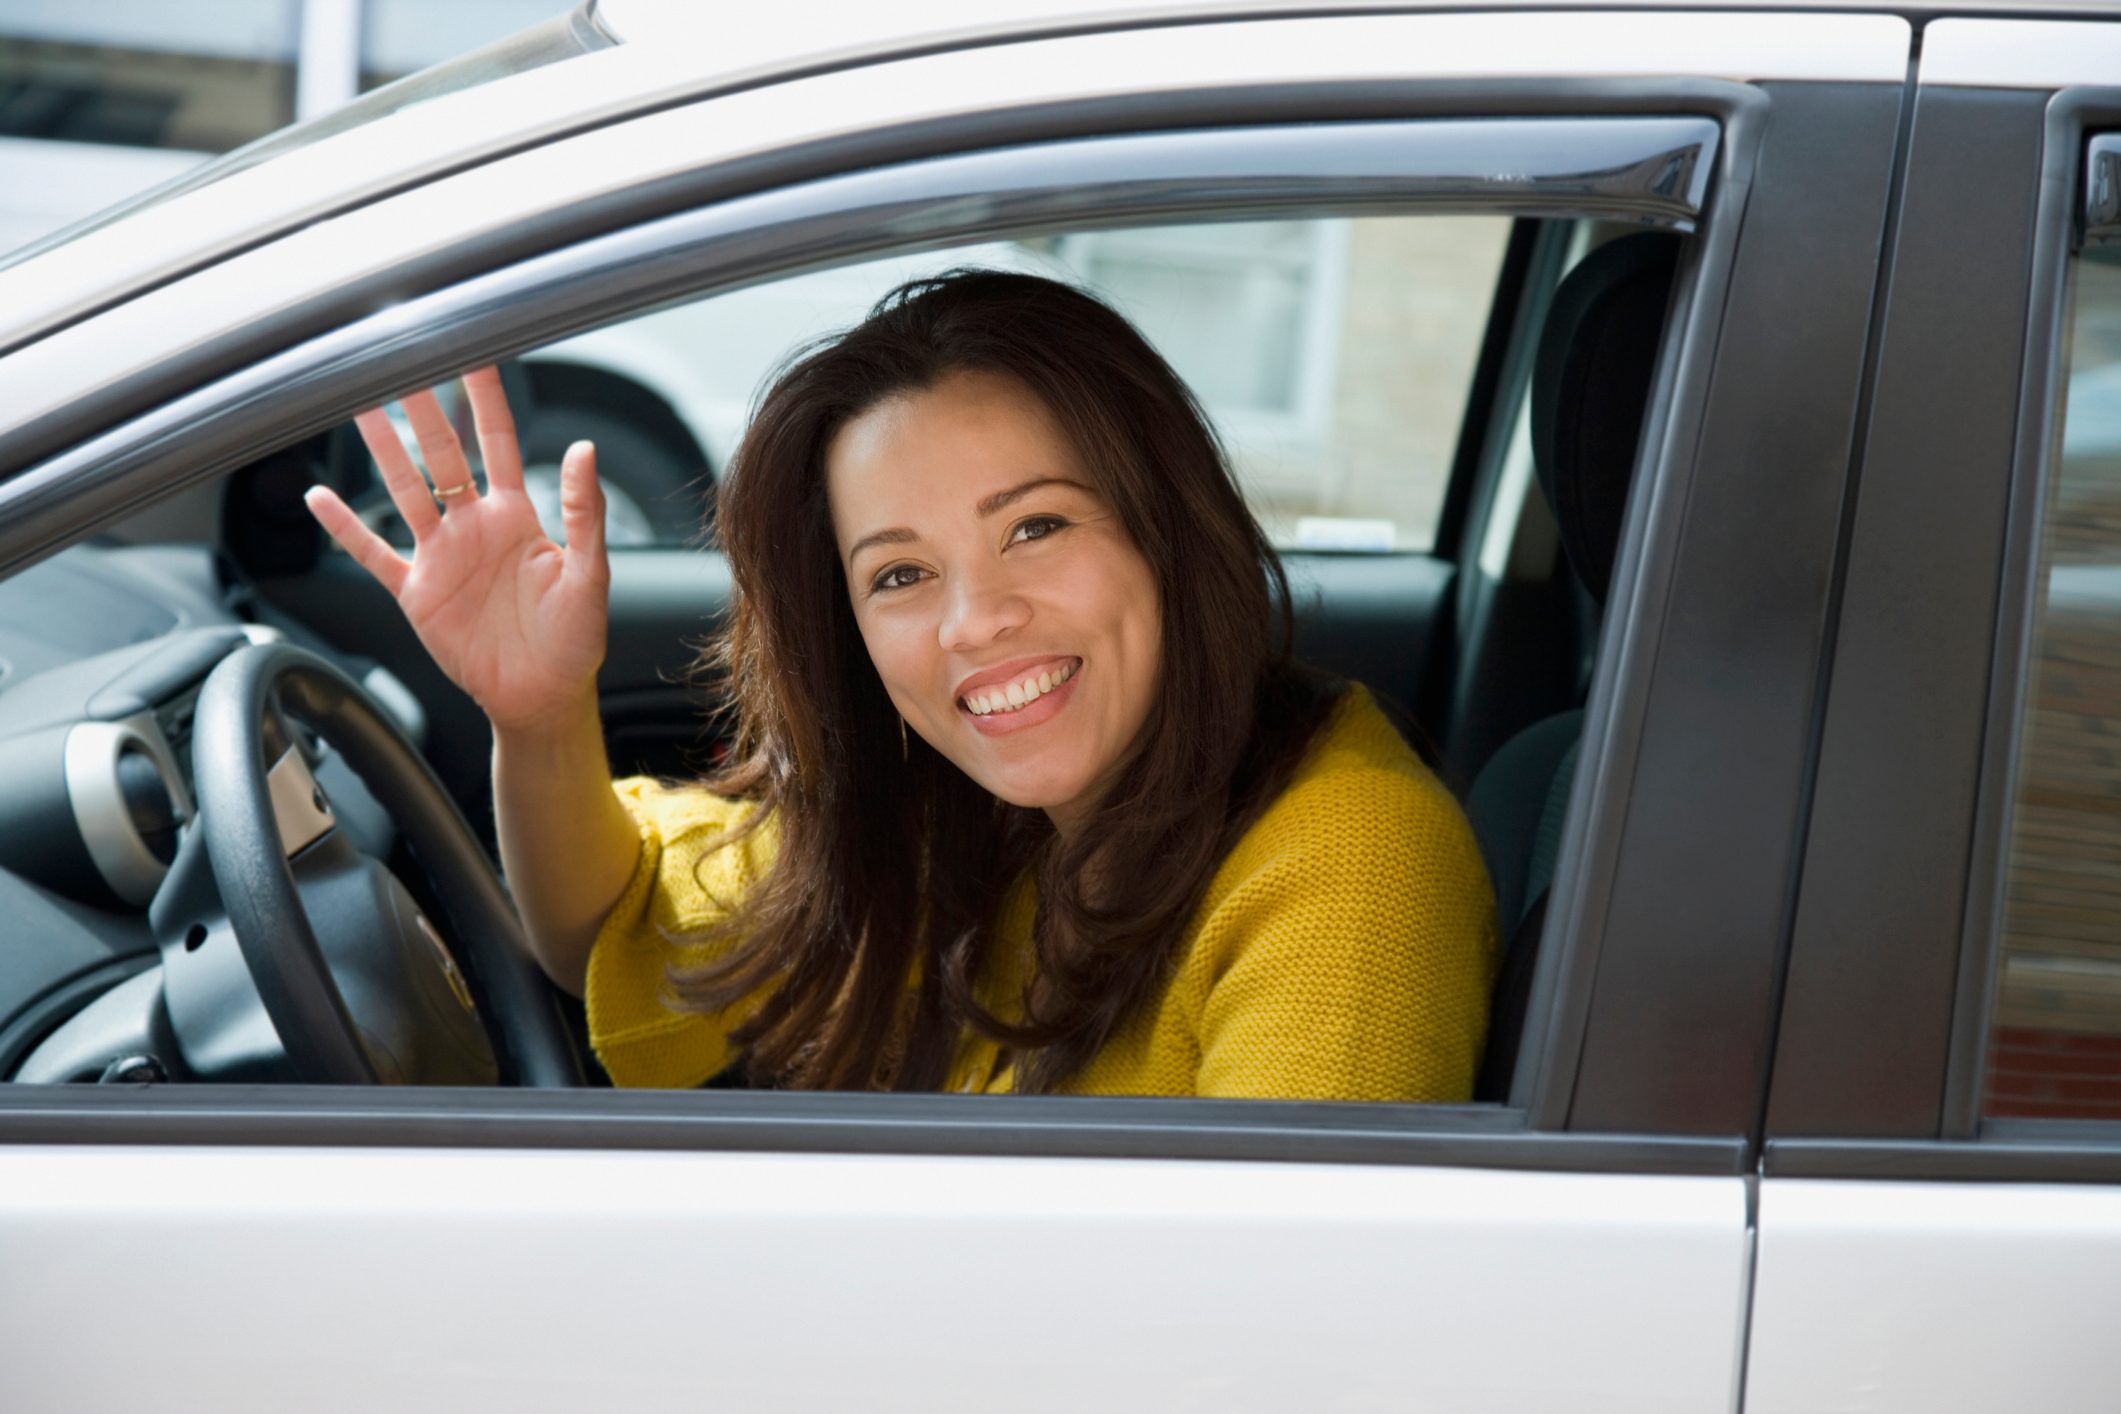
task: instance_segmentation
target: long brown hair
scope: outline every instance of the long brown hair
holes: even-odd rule
[[[717,960],[670,974],[678,1004],[710,1013],[763,990],[763,1005],[732,1033],[754,1082],[808,1088],[937,1088],[965,1024],[1017,1049],[1017,1088],[1050,1092],[1076,1073],[1162,980],[1218,861],[1287,780],[1332,699],[1325,684],[1288,661],[1288,588],[1277,557],[1243,502],[1219,444],[1189,389],[1129,323],[1102,303],[1061,283],[1017,273],[963,269],[896,288],[852,331],[794,354],[767,390],[720,486],[714,527],[734,577],[729,618],[706,656],[735,718],[730,764],[704,784],[717,793],[757,801],[748,823],[773,822],[773,864],[710,936],[727,945]],[[1136,751],[1084,827],[1063,842],[1041,811],[1001,803],[902,726],[858,635],[826,503],[826,451],[846,423],[882,402],[969,370],[1008,376],[1042,399],[1152,570],[1160,598],[1164,652],[1156,697]],[[973,991],[1004,889],[1027,868],[1036,871],[1035,984],[1014,1023],[983,1009]]]

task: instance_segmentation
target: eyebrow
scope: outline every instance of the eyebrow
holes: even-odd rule
[[[903,527],[876,531],[856,542],[847,553],[846,559],[850,566],[864,549],[877,545],[912,543],[919,538],[912,530]]]
[[[1069,486],[1079,490],[1088,490],[1079,483],[1069,478],[1054,476],[1046,476],[1029,480],[1008,489],[991,494],[977,502],[975,509],[977,515],[983,519],[998,512],[1039,488],[1051,485]]]
[[[1059,485],[1087,491],[1081,483],[1066,477],[1045,476],[1032,479],[982,498],[975,506],[976,514],[982,519],[992,516],[1041,487]],[[847,551],[846,560],[850,566],[862,551],[873,546],[913,543],[920,538],[913,530],[901,526],[874,532],[861,538]]]

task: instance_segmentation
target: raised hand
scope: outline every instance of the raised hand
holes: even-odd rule
[[[526,491],[514,425],[496,370],[488,366],[464,376],[488,482],[483,495],[476,486],[459,441],[431,391],[401,399],[433,481],[431,490],[380,407],[359,415],[356,424],[416,545],[409,562],[373,531],[329,487],[311,487],[305,502],[330,535],[392,594],[420,639],[446,675],[476,701],[498,729],[535,729],[593,702],[594,678],[605,652],[609,572],[604,536],[604,505],[591,443],[577,442],[566,452],[560,475],[565,548],[545,536]]]

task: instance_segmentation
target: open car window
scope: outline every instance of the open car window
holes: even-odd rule
[[[808,273],[672,307],[525,352],[511,372],[532,489],[548,525],[558,532],[557,468],[561,452],[577,437],[605,446],[609,541],[617,547],[691,543],[709,514],[717,472],[732,456],[752,403],[783,356],[852,325],[896,283],[960,266],[1020,270],[1085,286],[1130,318],[1188,382],[1226,443],[1253,509],[1277,545],[1288,549],[1382,552],[1431,549],[1491,312],[1510,223],[1502,217],[1381,215],[1097,229],[948,248]],[[380,493],[366,503],[380,521],[392,516]]]

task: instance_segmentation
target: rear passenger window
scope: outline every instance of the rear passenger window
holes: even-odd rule
[[[695,535],[756,396],[776,363],[798,344],[856,323],[877,299],[903,280],[965,264],[1025,270],[1085,285],[1130,317],[1185,378],[1228,443],[1239,478],[1270,536],[1283,548],[1383,552],[1431,548],[1511,225],[1506,217],[1434,216],[1201,223],[1037,236],[874,261],[794,276],[632,319],[528,353],[513,376],[531,487],[556,506],[558,456],[574,438],[597,440],[610,498],[614,546],[683,543]]]
[[[2090,250],[2076,262],[2060,448],[2045,508],[2030,668],[2011,831],[2000,970],[1992,1023],[1984,1112],[1991,1117],[2121,1119],[2121,250]]]

